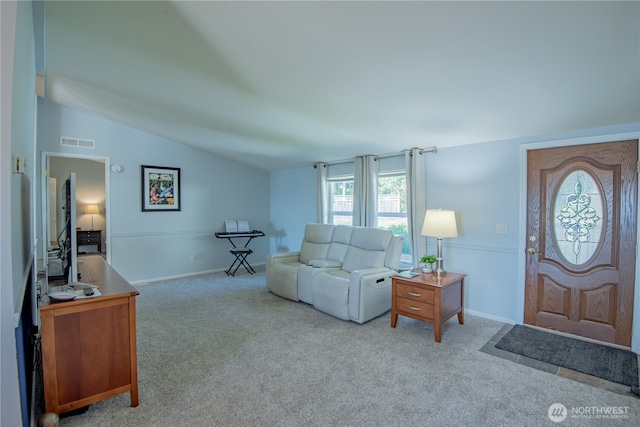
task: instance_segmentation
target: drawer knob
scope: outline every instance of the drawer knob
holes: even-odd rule
[[[408,306],[409,309],[416,311],[420,311],[421,309],[417,307],[412,306]]]
[[[422,294],[412,292],[408,292],[409,295],[416,297],[420,297],[421,295]]]

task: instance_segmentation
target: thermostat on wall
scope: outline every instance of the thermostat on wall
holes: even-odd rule
[[[116,173],[120,173],[122,170],[123,169],[121,165],[117,164],[113,164],[111,167],[111,170]]]

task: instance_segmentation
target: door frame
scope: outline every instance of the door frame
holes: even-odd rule
[[[47,202],[48,188],[45,192],[45,185],[47,187],[46,172],[49,168],[49,159],[52,157],[67,158],[83,160],[92,160],[104,162],[105,202],[105,229],[106,262],[111,265],[111,237],[110,214],[110,174],[111,166],[109,157],[69,153],[43,151],[41,154],[41,201],[42,205],[41,214],[42,227],[46,227],[47,216],[45,207]],[[44,237],[46,228],[42,228],[43,238],[43,254],[45,261],[47,254],[47,247],[48,243]]]
[[[640,131],[636,132],[631,132],[601,135],[530,143],[525,143],[520,146],[520,187],[518,240],[518,286],[517,290],[516,323],[520,325],[524,325],[524,312],[526,268],[527,192],[527,178],[528,174],[527,159],[527,154],[529,150],[609,142],[613,142],[623,140],[638,139],[640,144]],[[639,257],[636,255],[636,265],[633,321],[631,343],[631,350],[636,353],[640,353],[640,266]],[[636,220],[640,223],[640,204]],[[636,238],[636,245],[640,234],[640,229]],[[640,201],[640,185],[638,197]]]

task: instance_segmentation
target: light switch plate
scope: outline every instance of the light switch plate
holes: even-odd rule
[[[14,173],[18,173],[23,174],[26,172],[26,158],[22,156],[14,156]]]

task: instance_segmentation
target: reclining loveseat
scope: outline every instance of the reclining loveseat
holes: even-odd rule
[[[402,236],[396,236],[390,231],[376,228],[321,224],[307,224],[300,251],[268,254],[266,262],[266,286],[269,291],[281,297],[310,304],[321,311],[344,320],[364,323],[387,312],[391,307],[391,281],[390,276],[398,272],[403,240]]]

